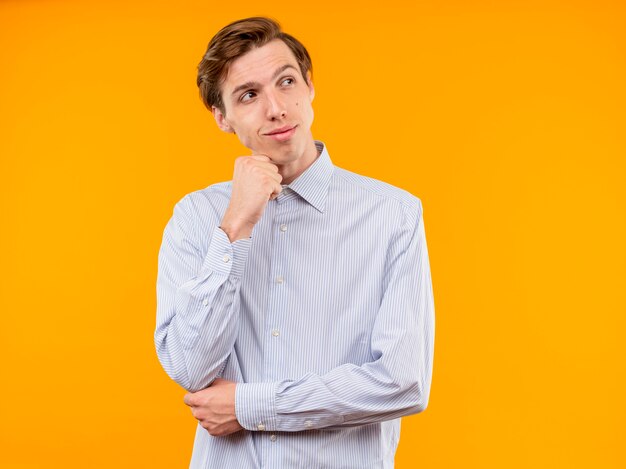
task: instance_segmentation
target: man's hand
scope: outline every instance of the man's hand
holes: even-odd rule
[[[282,178],[278,171],[278,167],[272,163],[269,157],[263,155],[242,156],[236,159],[233,177],[233,187],[230,202],[220,226],[228,236],[231,242],[250,236],[253,228],[262,216],[269,200],[274,199],[282,190],[281,182]]]
[[[217,378],[210,387],[194,393],[189,393],[184,396],[184,401],[186,405],[190,406],[194,417],[200,422],[201,426],[207,430],[213,436],[224,436],[239,431],[243,429],[236,418],[235,411],[235,394],[236,384],[237,383]]]

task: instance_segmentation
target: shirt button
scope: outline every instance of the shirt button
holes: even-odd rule
[[[277,436],[274,434],[273,433],[270,437],[270,439],[273,443],[274,442],[277,440]]]
[[[260,423],[260,424],[257,425],[258,432],[259,431],[264,431],[265,429],[265,425],[264,425]]]
[[[282,232],[286,232],[287,230],[287,225],[285,224],[281,224],[280,227],[280,231]]]
[[[208,299],[205,298],[202,303],[204,306],[208,306],[209,302]]]
[[[279,336],[279,330],[275,329],[274,328],[271,332],[272,336],[277,337]]]
[[[282,284],[284,282],[284,278],[282,276],[278,276],[277,278],[276,276],[275,282],[279,284]]]
[[[307,419],[304,423],[306,428],[311,428],[313,425],[312,421],[308,420]]]
[[[222,261],[226,263],[230,261],[230,256],[227,254],[225,254],[222,259],[224,260]]]

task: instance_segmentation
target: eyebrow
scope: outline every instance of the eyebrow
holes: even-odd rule
[[[232,96],[243,90],[253,88],[260,86],[259,82],[251,82],[251,81],[240,85],[235,88],[231,94]],[[291,68],[297,70],[293,65],[289,64],[285,64],[277,69],[272,76],[272,80],[276,79],[281,73],[287,69]]]

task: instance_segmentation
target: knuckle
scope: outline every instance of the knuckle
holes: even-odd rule
[[[256,164],[255,165],[255,160],[251,157],[247,157],[243,156],[245,157],[240,157],[239,166],[243,168],[254,168]]]

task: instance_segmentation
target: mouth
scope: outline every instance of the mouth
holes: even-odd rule
[[[268,133],[264,134],[264,135],[279,141],[283,141],[288,139],[296,132],[297,125],[293,126],[287,126],[276,129]]]

